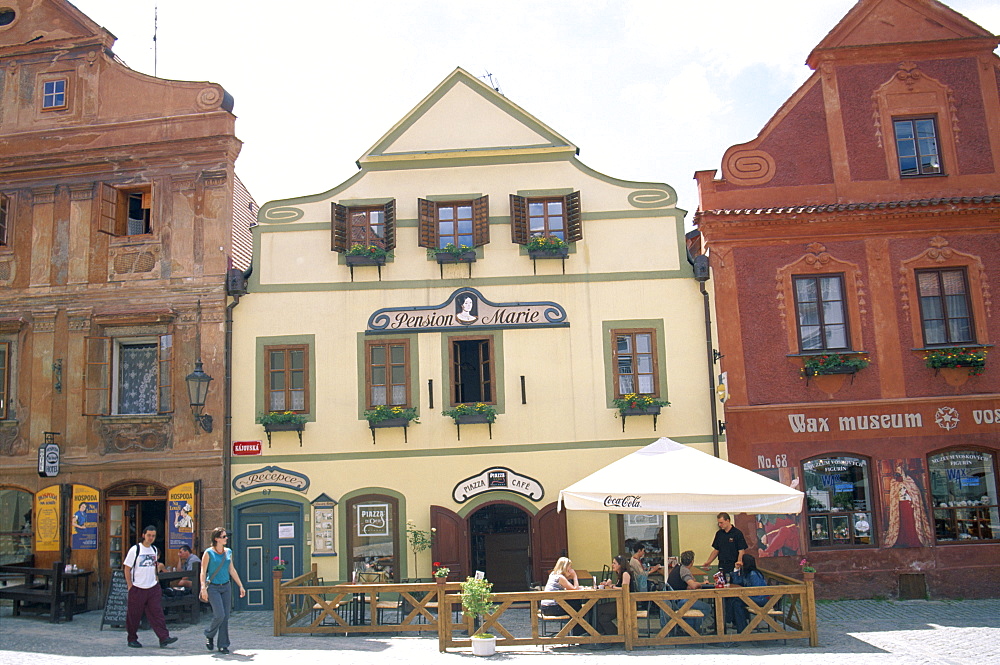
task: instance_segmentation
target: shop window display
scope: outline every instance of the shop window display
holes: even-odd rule
[[[950,451],[931,455],[928,459],[936,538],[937,542],[995,540],[1000,532],[1000,511],[998,503],[994,457],[990,453],[969,450],[965,451]]]
[[[396,581],[397,561],[400,549],[398,539],[398,504],[394,498],[378,495],[369,495],[352,499],[347,507],[348,525],[348,543],[350,549],[352,582],[362,573],[383,573],[387,582]]]
[[[807,503],[807,512],[810,546],[814,548],[872,546],[876,544],[872,514],[869,466],[867,459],[846,456],[820,458],[806,461],[803,465]]]
[[[33,498],[31,494],[25,491],[14,489],[0,489],[0,517],[2,521],[0,528],[0,565],[8,565],[21,564],[31,561],[33,552],[32,547],[32,514]]]

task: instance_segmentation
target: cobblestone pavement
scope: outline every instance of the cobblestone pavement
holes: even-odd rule
[[[572,658],[576,664],[630,662],[669,655],[671,665],[706,664],[720,662],[739,664],[765,656],[770,664],[827,665],[835,660],[852,665],[1000,664],[1000,599],[953,601],[847,601],[823,602],[818,605],[820,647],[810,648],[805,640],[741,645],[733,647],[710,646],[639,649],[629,653],[620,648],[600,651],[577,647],[501,649],[491,660],[513,665]],[[263,612],[236,613],[231,621],[233,653],[226,656],[206,651],[202,631],[209,619],[204,615],[200,626],[178,625],[170,628],[180,641],[166,649],[159,649],[152,631],[142,631],[139,638],[146,646],[142,651],[126,648],[124,629],[100,628],[101,612],[95,611],[76,616],[72,622],[54,625],[39,617],[11,617],[9,605],[0,609],[0,665],[98,665],[142,657],[164,665],[235,661],[261,665],[284,664],[311,657],[308,651],[335,651],[336,665],[414,665],[428,661],[455,662],[474,658],[468,650],[439,654],[435,637],[384,637],[300,636],[272,637],[271,614]]]

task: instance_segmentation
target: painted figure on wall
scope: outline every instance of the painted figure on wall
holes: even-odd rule
[[[755,539],[757,543],[749,543],[757,548],[756,557],[763,558],[785,556],[799,556],[801,549],[800,541],[801,535],[800,516],[794,514],[772,515],[759,514],[756,519],[755,528],[746,531],[748,540]],[[780,467],[767,469],[756,469],[757,473],[797,490],[800,483],[795,467]]]
[[[924,470],[922,459],[903,460],[881,460],[880,465],[883,496],[883,509],[886,513],[887,529],[884,542],[886,547],[898,548],[930,546],[934,543],[927,515],[923,485]]]

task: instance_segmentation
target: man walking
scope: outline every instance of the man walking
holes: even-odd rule
[[[142,535],[142,541],[130,548],[123,565],[125,579],[128,589],[126,624],[128,647],[141,648],[137,633],[140,622],[144,614],[157,637],[161,648],[178,641],[176,637],[171,637],[166,627],[161,604],[161,590],[158,583],[157,574],[159,568],[157,548],[153,544],[157,534],[155,526],[146,526]]]
[[[717,523],[719,528],[712,543],[713,551],[702,567],[708,567],[718,556],[719,562],[719,570],[728,576],[738,567],[742,567],[743,556],[748,546],[743,533],[737,528],[732,525],[730,515],[725,512],[720,512],[717,516]]]

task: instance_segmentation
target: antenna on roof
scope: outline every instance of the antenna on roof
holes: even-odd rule
[[[488,71],[480,78],[486,80],[489,86],[495,90],[498,93],[502,95],[504,94],[499,86],[498,81],[494,79],[493,75]]]
[[[154,60],[154,77],[157,76],[158,53],[157,44],[158,16],[158,6],[154,4],[154,31],[153,38]]]

